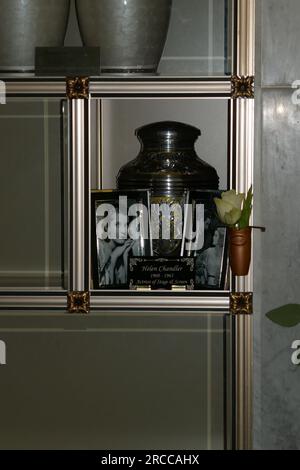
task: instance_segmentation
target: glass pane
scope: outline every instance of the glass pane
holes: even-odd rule
[[[1,398],[5,406],[1,412],[0,435],[0,447],[7,449],[21,448],[26,449],[77,449],[224,449],[232,446],[232,369],[231,345],[233,332],[230,316],[219,314],[192,314],[173,311],[152,313],[136,312],[133,316],[116,311],[113,316],[99,314],[89,319],[88,331],[74,318],[71,323],[61,319],[61,332],[46,331],[52,321],[46,317],[34,318],[34,329],[29,332],[30,316],[18,319],[18,330],[14,331],[11,317],[2,318],[1,338],[10,348],[9,366],[0,373]],[[30,398],[24,407],[24,396]],[[59,383],[59,387],[52,386]]]
[[[0,289],[7,289],[64,289],[65,256],[66,248],[63,243],[64,233],[64,211],[63,190],[64,185],[62,168],[63,160],[62,134],[63,130],[62,109],[62,101],[55,99],[48,100],[36,99],[10,99],[6,105],[0,107],[1,172],[0,177],[0,196],[1,218],[0,245]]]
[[[232,16],[232,0],[173,0],[171,19],[166,43],[161,61],[158,69],[159,75],[190,76],[196,75],[203,76],[213,76],[231,74],[232,48],[231,28]]]
[[[233,0],[172,0],[170,20],[164,27],[162,34],[158,31],[157,18],[162,16],[161,3],[167,3],[156,1],[157,7],[153,6],[153,2],[143,2],[141,9],[135,8],[137,13],[129,13],[133,3],[140,3],[135,1],[127,2],[120,6],[118,2],[101,2],[101,8],[96,13],[93,2],[86,2],[82,0],[82,14],[79,8],[79,20],[85,43],[90,46],[100,46],[101,54],[101,66],[106,70],[122,72],[122,66],[128,67],[132,71],[143,68],[147,77],[147,69],[157,73],[158,78],[162,76],[218,76],[231,75],[232,63],[233,36],[232,32],[233,18]],[[72,4],[69,24],[65,44],[69,46],[82,45],[82,38],[79,31],[75,8]],[[152,67],[147,62],[150,47],[154,48],[157,33],[162,37],[160,49],[156,63],[151,63]],[[124,10],[122,15],[114,15],[114,3]],[[105,23],[100,21],[105,17],[109,17],[109,29],[105,30]],[[135,46],[130,48],[130,54],[126,49],[126,44],[131,41]],[[152,27],[152,31],[147,31],[152,16],[155,22]],[[135,59],[133,50],[139,50]],[[131,20],[134,28],[127,27]],[[92,20],[88,21],[88,16],[92,16]],[[107,56],[105,48],[109,51]],[[131,73],[131,78],[136,75]],[[152,43],[148,42],[151,37]]]
[[[140,144],[135,134],[136,129],[147,124],[163,121],[175,121],[191,125],[200,129],[201,135],[196,142],[196,151],[199,157],[215,168],[220,179],[219,187],[225,190],[227,186],[228,176],[228,100],[224,99],[179,99],[169,100],[165,99],[145,100],[141,99],[131,100],[117,100],[103,99],[102,104],[102,162],[103,176],[102,181],[103,189],[111,189],[116,187],[116,177],[121,167],[137,156],[140,150]],[[94,188],[96,183],[95,178],[92,182]],[[99,130],[95,129],[95,135]]]
[[[92,288],[135,289],[136,285],[144,287],[151,285],[169,290],[168,279],[172,278],[172,285],[181,285],[188,290],[228,290],[228,272],[226,231],[217,217],[213,198],[220,195],[211,191],[227,189],[229,153],[228,136],[229,108],[227,99],[151,99],[105,99],[101,101],[94,99],[92,103],[93,122],[92,135],[92,189],[112,190],[118,188],[125,191],[129,188],[139,191],[150,189],[151,208],[146,202],[151,228],[149,233],[145,230],[139,241],[129,233],[126,243],[117,237],[106,236],[104,213],[104,202],[109,202],[102,193],[97,193],[98,207],[101,201],[101,212],[92,204],[92,251],[93,279]],[[164,280],[163,275],[143,276],[136,264],[128,270],[128,262],[136,263],[135,256],[149,257],[154,255],[155,261],[151,257],[150,266],[141,268],[144,273],[158,269],[173,270],[174,276],[168,275]],[[188,222],[184,206],[188,202],[193,209],[193,232],[199,234],[203,226],[204,238],[188,250]],[[171,266],[159,268],[158,263],[161,257],[178,259],[181,266]],[[166,204],[177,204],[177,215],[181,216],[181,225],[175,220],[177,216],[165,211]],[[110,194],[110,203],[117,211],[125,211],[118,203],[118,193]],[[155,204],[160,205],[161,223],[154,224],[153,212]],[[198,160],[193,152],[194,140],[196,153],[208,166],[203,165],[200,171],[196,168]],[[170,225],[169,236],[163,235],[163,221]],[[204,172],[209,167],[217,176],[211,180]],[[149,250],[142,253],[143,240],[149,240]],[[188,272],[186,262],[193,262],[195,266]],[[211,190],[209,195],[192,190]],[[128,230],[132,219],[126,215]],[[120,184],[120,173],[127,175]],[[178,273],[183,269],[185,273],[183,280]],[[102,133],[98,131],[102,120]],[[127,192],[128,204],[132,202]],[[198,209],[203,208],[203,217]],[[123,168],[130,162],[131,167]],[[188,196],[185,189],[191,190]],[[99,274],[102,281],[99,286]],[[186,257],[195,258],[188,261]],[[194,175],[192,180],[189,175]]]

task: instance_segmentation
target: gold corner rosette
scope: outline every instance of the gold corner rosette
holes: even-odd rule
[[[90,82],[88,77],[67,77],[66,80],[66,92],[67,98],[71,100],[78,99],[88,99],[89,97],[89,84]]]
[[[254,76],[241,76],[235,75],[231,77],[231,85],[232,83],[231,95],[232,99],[237,99],[241,98],[252,99],[254,98]]]
[[[68,293],[68,300],[67,309],[69,313],[74,314],[88,314],[90,311],[90,293],[86,291],[82,292],[73,291]]]
[[[251,292],[244,292],[242,293],[231,293],[230,298],[230,311],[232,315],[252,315],[253,313],[253,293]]]

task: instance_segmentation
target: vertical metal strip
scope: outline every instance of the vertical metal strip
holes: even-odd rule
[[[69,100],[70,114],[71,144],[70,186],[70,260],[69,283],[69,292],[83,292],[89,290],[89,218],[89,121],[89,100],[82,99]]]
[[[236,415],[235,419],[236,433],[236,450],[250,450],[252,447],[252,396],[253,392],[252,373],[253,363],[252,356],[253,341],[252,324],[253,319],[251,315],[237,315],[235,323],[236,345],[235,357],[236,377]]]
[[[230,100],[229,105],[229,120],[228,124],[229,130],[229,148],[228,169],[229,167],[228,176],[228,188],[236,188],[236,163],[237,155],[236,146],[237,142],[236,135],[236,129],[237,125],[236,123],[237,119],[236,104],[236,100]],[[235,289],[235,277],[230,274],[230,283],[229,288],[232,293]]]
[[[97,160],[96,164],[97,178],[97,189],[103,189],[103,120],[103,103],[101,99],[96,99],[96,123],[97,131],[96,138],[97,139],[96,146],[96,156]]]
[[[253,76],[255,73],[255,0],[237,0],[237,56],[236,73],[240,76]]]
[[[254,100],[250,99],[238,99],[236,103],[236,151],[237,157],[235,163],[235,176],[236,174],[235,188],[240,192],[246,193],[253,183],[254,171]],[[244,277],[240,277],[236,279],[236,292],[253,292],[253,265],[251,264],[248,276]]]
[[[45,239],[44,246],[45,262],[44,285],[45,289],[50,289],[52,280],[50,274],[50,171],[49,148],[49,103],[47,99],[43,99],[44,123],[44,136],[43,134],[44,144],[44,233]]]
[[[235,412],[236,438],[235,447],[239,450],[252,449],[252,398],[253,348],[252,315],[241,314],[236,316],[235,327],[235,366],[236,370],[235,377],[236,408]],[[253,183],[254,169],[254,99],[237,99],[235,104],[236,118],[235,149],[236,157],[232,162],[236,167],[231,168],[235,188],[241,192],[246,192]],[[236,75],[246,77],[255,75],[255,0],[237,0],[237,42]],[[253,265],[247,277],[236,278],[235,291],[240,292],[253,292]]]

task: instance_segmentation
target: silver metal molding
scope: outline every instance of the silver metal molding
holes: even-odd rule
[[[252,448],[252,400],[253,348],[252,315],[236,315],[235,322],[235,361],[236,373],[235,377],[236,409],[235,419],[236,437],[235,446],[237,450],[247,450]],[[254,171],[254,99],[238,99],[232,104],[236,125],[231,124],[232,144],[235,148],[236,159],[231,161],[231,185],[241,192],[246,192],[253,183]],[[235,73],[239,76],[255,76],[255,0],[237,0],[237,60]],[[235,292],[253,292],[253,266],[252,264],[248,277],[236,278]]]
[[[15,96],[21,95],[22,96],[26,95],[33,96],[59,97],[66,97],[66,83],[64,79],[55,82],[51,81],[47,81],[36,79],[29,79],[25,81],[15,81],[5,80],[5,76],[1,78],[6,84],[6,92],[8,97],[12,95]]]
[[[90,81],[90,93],[92,97],[120,97],[125,95],[130,97],[139,96],[169,96],[178,95],[183,97],[187,95],[200,97],[202,96],[219,97],[230,96],[231,92],[231,86],[230,77],[224,77],[224,80],[218,80],[184,81],[172,80],[171,78],[166,81],[159,81],[159,79],[151,81],[136,80],[128,81],[124,80],[112,81]],[[22,96],[26,95],[33,96],[41,96],[66,97],[66,84],[65,80],[57,81],[56,82],[46,81],[36,78],[32,78],[25,81],[6,81],[6,88],[7,96]]]
[[[255,0],[237,0],[237,55],[236,74],[240,76],[255,76]]]
[[[232,105],[233,111],[236,115],[236,125],[231,124],[232,147],[235,147],[236,159],[232,154],[231,159],[231,167],[230,172],[231,178],[230,185],[240,192],[246,193],[253,183],[254,173],[254,100],[248,99],[238,99]],[[253,264],[251,264],[248,276],[236,278],[235,290],[238,292],[253,292]],[[253,222],[253,213],[252,220]],[[252,259],[253,261],[253,252]]]
[[[159,309],[162,310],[170,309],[175,310],[190,310],[208,312],[212,311],[229,313],[230,301],[229,294],[220,297],[208,296],[196,296],[171,294],[167,296],[143,295],[130,295],[122,294],[108,295],[110,294],[97,295],[92,293],[90,300],[91,309],[99,311],[108,310],[130,310],[130,311]],[[18,295],[10,295],[6,294],[0,297],[0,310],[11,309],[9,310],[30,309],[49,309],[66,310],[68,297],[66,293],[62,295],[52,295],[42,294],[37,292],[35,295],[31,293],[27,295],[21,293]]]
[[[41,309],[47,309],[66,310],[67,306],[67,294],[63,295],[47,295],[35,294],[31,293],[30,295],[0,295],[0,310],[25,310],[30,309],[34,310]]]
[[[89,101],[82,99],[77,99],[73,100],[69,100],[70,114],[71,144],[70,157],[71,161],[70,170],[70,242],[69,240],[70,252],[69,281],[68,291],[82,292],[88,290],[89,282],[88,276],[89,268],[89,258],[87,249],[89,242],[88,238],[89,214],[89,208],[88,204],[89,196],[89,158],[88,131]]]
[[[91,298],[91,309],[123,309],[140,310],[145,309],[149,310],[154,309],[186,309],[184,310],[190,309],[199,311],[202,310],[210,311],[211,310],[229,312],[229,295],[220,297],[181,296],[176,295],[160,296],[151,295],[149,296],[145,296],[113,295],[105,294],[100,296],[92,295]]]
[[[124,95],[132,97],[138,95],[161,95],[165,96],[172,95],[183,95],[181,96],[192,95],[198,96],[207,95],[214,97],[221,96],[230,96],[231,90],[230,78],[229,77],[223,81],[216,81],[212,80],[202,81],[176,81],[172,80],[164,81],[132,81],[128,82],[124,81],[102,82],[91,82],[90,87],[91,97],[100,96],[114,96],[118,97]]]
[[[253,373],[253,319],[251,315],[237,315],[235,318],[235,334],[236,338],[235,353],[235,365],[236,373],[235,388],[236,410],[235,422],[236,440],[236,450],[251,450],[252,446],[252,417],[253,387],[253,381],[252,377]]]

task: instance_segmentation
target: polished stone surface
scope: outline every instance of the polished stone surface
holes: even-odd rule
[[[300,383],[299,379],[300,369],[291,363],[292,342],[300,338],[300,326],[290,329],[286,329],[272,323],[264,316],[271,310],[288,303],[300,303],[300,271],[299,267],[300,251],[300,223],[299,212],[300,186],[298,182],[300,171],[299,149],[300,145],[300,106],[292,103],[292,89],[269,89],[262,91],[261,103],[262,121],[262,144],[260,160],[256,157],[256,174],[260,174],[257,197],[259,197],[260,205],[258,213],[259,221],[268,228],[264,235],[257,235],[256,271],[259,277],[256,281],[257,308],[255,322],[255,355],[254,359],[255,369],[254,407],[255,413],[255,448],[268,449],[300,449],[299,435],[300,411]]]
[[[262,396],[262,417],[261,448],[269,450],[300,450],[299,430],[300,420],[300,366],[293,365],[291,358],[294,351],[291,347],[295,340],[300,340],[300,326],[286,329],[272,323],[266,319],[262,319],[263,337],[262,362],[262,375],[263,379]]]
[[[293,104],[291,100],[292,96],[291,90],[269,90],[263,92],[263,123],[262,156],[261,168],[262,172],[262,203],[264,223],[267,227],[267,231],[263,238],[263,254],[265,278],[265,284],[263,290],[264,302],[268,309],[274,308],[286,303],[300,302],[300,271],[299,267],[300,249],[300,220],[299,216],[300,184],[299,186],[300,168],[299,148],[300,144],[300,107]]]
[[[300,339],[300,326],[290,329],[286,329],[272,323],[264,316],[272,309],[291,302],[300,304],[300,291],[299,287],[300,231],[299,205],[300,187],[298,183],[300,175],[299,147],[300,143],[300,106],[292,102],[292,82],[300,77],[300,66],[298,50],[300,11],[300,2],[296,0],[256,0],[257,19],[256,24],[256,125],[255,160],[255,223],[268,227],[265,234],[254,233],[255,251],[254,255],[255,273],[254,285],[255,297],[254,338],[254,449],[299,449],[300,412],[299,401],[300,393],[299,366],[294,366],[291,361],[292,351],[291,346],[294,340]]]
[[[262,72],[263,85],[277,85],[290,84],[295,80],[300,79],[299,42],[300,6],[299,0],[263,0],[262,3]]]

